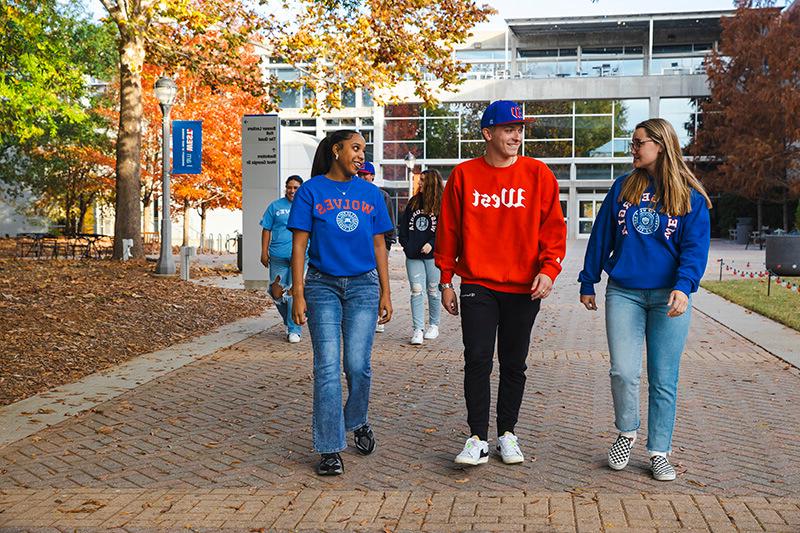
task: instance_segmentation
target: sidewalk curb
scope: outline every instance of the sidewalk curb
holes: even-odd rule
[[[66,384],[0,408],[0,449],[10,444],[125,393],[135,388],[218,351],[233,345],[274,326],[280,322],[270,311],[257,316],[244,318],[219,327],[212,332],[160,350],[138,356],[120,365],[86,376],[77,382]]]
[[[693,297],[693,305],[695,310],[734,332],[773,355],[800,370],[800,333],[779,323],[727,300],[701,287]]]

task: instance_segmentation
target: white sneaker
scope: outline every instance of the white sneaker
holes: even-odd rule
[[[381,333],[385,331],[385,325],[383,324],[376,324],[375,331]]]
[[[498,438],[497,452],[499,451],[502,459],[505,464],[515,464],[524,462],[524,458],[519,446],[517,438],[513,433],[506,431],[503,435]]]
[[[488,442],[480,440],[478,436],[473,436],[466,440],[464,448],[461,453],[458,454],[454,460],[456,464],[475,465],[483,464],[488,462]]]
[[[290,333],[288,336],[288,342],[291,343],[299,343],[301,340],[301,336],[298,334],[294,333]]]
[[[414,330],[410,343],[413,345],[422,345],[423,343],[423,330],[421,329],[417,329],[419,330]]]
[[[424,339],[436,339],[439,335],[439,330],[437,325],[430,325],[424,335]]]

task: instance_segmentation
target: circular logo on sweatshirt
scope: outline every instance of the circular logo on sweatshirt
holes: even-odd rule
[[[428,219],[425,217],[418,217],[415,223],[415,226],[418,231],[423,231],[427,230],[430,224]]]
[[[632,222],[637,231],[642,234],[647,235],[654,233],[659,228],[659,217],[657,212],[651,208],[640,208],[633,213]]]
[[[358,226],[359,222],[358,216],[353,211],[346,210],[338,213],[336,217],[336,222],[340,229],[346,232],[351,232],[355,230]]]

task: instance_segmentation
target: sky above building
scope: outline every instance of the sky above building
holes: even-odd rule
[[[488,22],[483,24],[477,29],[504,28],[504,20],[510,18],[524,18],[578,16],[609,15],[719,10],[732,9],[734,5],[733,0],[675,0],[656,2],[646,2],[627,0],[599,0],[595,2],[588,0],[563,0],[559,2],[551,0],[483,0],[478,3],[487,3],[499,12]],[[97,19],[106,13],[99,0],[87,0],[88,6]],[[782,5],[783,1],[779,0],[777,4]]]
[[[490,21],[481,25],[478,29],[501,28],[505,27],[504,19],[521,18],[533,18],[635,14],[665,13],[699,11],[727,10],[735,8],[733,0],[675,0],[656,2],[645,2],[626,0],[599,0],[595,2],[588,0],[569,0],[557,2],[550,0],[491,0],[486,2],[498,12]]]

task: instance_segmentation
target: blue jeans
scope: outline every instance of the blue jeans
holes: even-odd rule
[[[355,430],[367,424],[371,376],[371,353],[378,310],[380,289],[377,271],[373,270],[359,276],[345,277],[328,276],[312,266],[307,273],[304,293],[307,304],[308,323],[314,354],[313,372],[314,378],[313,412],[312,423],[314,449],[319,453],[335,453],[346,448],[345,432]],[[343,409],[342,405],[341,360],[343,360],[349,396]]]
[[[667,316],[668,307],[667,302],[672,289],[625,289],[609,279],[606,295],[606,327],[611,361],[610,376],[616,427],[619,431],[634,431],[640,427],[640,381],[642,362],[642,350],[645,339],[647,348],[648,400],[648,427],[647,450],[654,452],[671,452],[676,409],[677,390],[680,360],[689,329],[691,310],[691,294],[688,308],[684,314],[673,318]]]
[[[413,330],[424,329],[424,300],[423,291],[427,292],[429,311],[429,324],[438,326],[441,312],[441,297],[438,287],[440,279],[440,270],[434,266],[434,259],[412,259],[406,258],[406,266],[411,292],[411,303]]]
[[[280,276],[280,285],[285,288],[291,287],[292,283],[292,274],[291,270],[290,259],[270,257],[269,265],[270,285]],[[288,327],[288,334],[295,333],[299,335],[302,331],[301,326],[295,323],[292,318],[292,298],[290,292],[277,299],[272,298],[283,320],[284,325]],[[271,295],[270,287],[268,285],[267,292]]]

